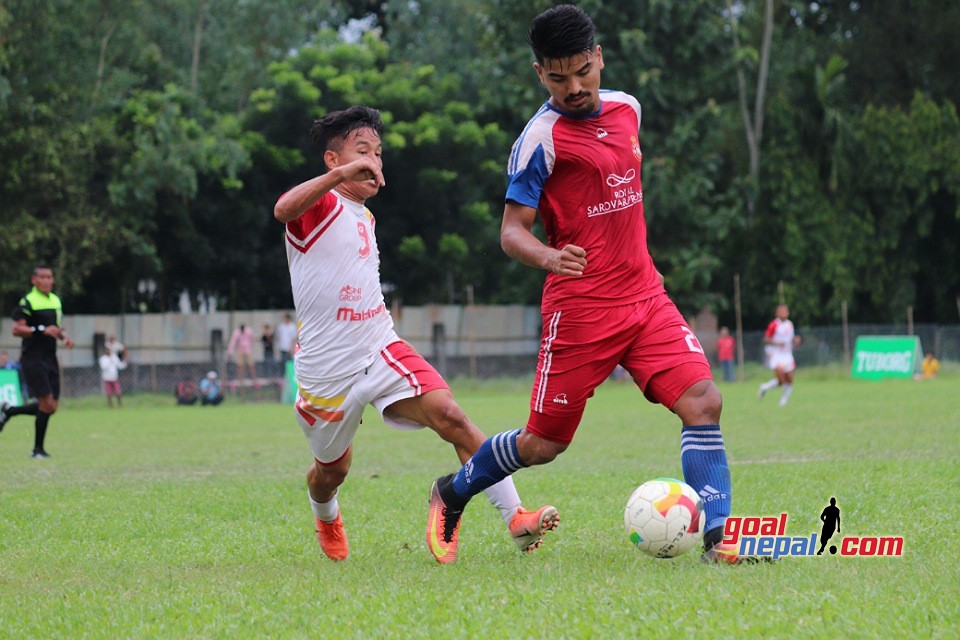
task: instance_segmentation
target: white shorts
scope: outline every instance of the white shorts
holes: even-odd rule
[[[368,403],[376,407],[387,426],[399,429],[418,429],[424,426],[405,419],[385,416],[384,411],[392,404],[402,399],[419,396],[433,390],[449,388],[437,371],[406,342],[400,341],[389,345],[381,351],[380,356],[365,370],[346,378],[316,384],[309,388],[300,388],[295,407],[295,415],[309,442],[314,457],[323,464],[330,464],[342,457],[350,446],[361,423],[363,412]]]
[[[773,352],[769,359],[769,367],[773,370],[781,370],[785,372],[792,372],[796,367],[793,355],[789,353],[781,353]]]

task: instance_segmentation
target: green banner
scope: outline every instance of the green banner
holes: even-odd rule
[[[286,363],[286,369],[284,373],[284,379],[281,396],[281,401],[285,403],[293,404],[296,400],[298,392],[298,384],[296,379],[294,363],[292,360]]]
[[[23,402],[21,395],[21,389],[19,375],[19,371],[12,369],[0,369],[0,403],[5,402],[15,406],[20,406]]]
[[[874,380],[889,378],[910,378],[916,370],[922,357],[920,341],[917,336],[862,336],[857,338],[854,351],[851,372],[851,377]]]

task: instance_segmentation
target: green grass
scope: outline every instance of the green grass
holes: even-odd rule
[[[955,638],[960,631],[959,538],[954,510],[960,485],[960,405],[957,378],[871,383],[801,372],[790,405],[778,409],[775,395],[756,400],[756,381],[722,386],[725,399],[723,427],[734,480],[734,512],[741,515],[789,514],[788,535],[819,533],[818,515],[832,495],[839,501],[844,535],[903,535],[904,558],[791,558],[771,566],[725,567],[701,565],[695,552],[667,562],[650,559],[629,546],[623,531],[622,507],[636,484],[659,475],[680,476],[678,421],[664,409],[647,403],[631,385],[609,383],[598,389],[571,448],[551,465],[520,471],[515,478],[528,507],[550,502],[558,507],[563,523],[542,548],[527,558],[516,553],[497,514],[482,497],[471,504],[461,529],[460,560],[447,568],[434,563],[423,543],[427,491],[434,476],[456,469],[454,452],[431,433],[388,430],[371,411],[356,439],[353,471],[340,496],[352,549],[349,561],[335,564],[323,558],[313,534],[303,475],[310,461],[309,449],[287,405],[229,404],[216,408],[166,406],[171,398],[133,396],[123,410],[106,410],[99,399],[66,402],[52,421],[48,440],[49,460],[31,460],[32,423],[15,417],[0,435],[0,638],[518,638],[762,637]],[[489,434],[524,423],[528,405],[528,380],[453,384],[463,407]]]

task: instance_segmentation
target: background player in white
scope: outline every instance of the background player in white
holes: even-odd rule
[[[279,352],[279,364],[280,376],[283,377],[286,371],[286,363],[292,359],[296,342],[297,332],[296,326],[290,314],[285,314],[282,322],[277,327],[275,332],[276,342],[276,346]]]
[[[796,335],[794,326],[789,317],[789,308],[785,303],[776,307],[776,316],[767,327],[764,337],[765,348],[768,358],[768,366],[775,372],[775,377],[761,384],[758,393],[758,397],[762,398],[766,392],[781,385],[780,407],[786,405],[792,392],[794,375],[796,366],[793,354],[793,347],[800,344],[801,338]]]
[[[327,172],[292,188],[275,204],[275,218],[286,225],[286,247],[299,329],[299,350],[294,359],[299,389],[295,413],[316,458],[306,477],[320,545],[330,559],[345,560],[349,550],[337,497],[338,489],[348,474],[352,459],[352,442],[367,403],[377,407],[388,426],[404,429],[428,426],[453,445],[462,464],[486,440],[484,435],[470,420],[455,401],[445,381],[425,359],[396,335],[391,317],[384,304],[379,275],[379,255],[374,231],[375,218],[363,204],[383,186],[381,135],[384,126],[378,111],[363,106],[354,106],[316,120],[309,136],[322,153]],[[487,497],[500,512],[517,546],[524,552],[537,548],[542,540],[541,521],[557,519],[556,510],[548,505],[536,511],[525,511],[512,481],[508,478],[487,490]],[[456,560],[456,552],[437,558],[442,564]]]

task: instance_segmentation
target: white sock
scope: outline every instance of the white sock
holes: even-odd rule
[[[780,406],[785,406],[792,392],[793,387],[792,383],[785,383],[782,388],[780,400]]]
[[[492,505],[497,508],[505,523],[509,526],[510,522],[521,505],[521,500],[510,475],[499,482],[485,489],[484,492]]]
[[[773,378],[762,384],[761,383],[760,388],[762,392],[766,392],[774,388],[778,385],[778,378]]]
[[[308,495],[314,515],[319,519],[325,522],[333,522],[339,513],[339,507],[336,492],[331,500],[325,503],[318,503],[310,496],[308,490]]]

